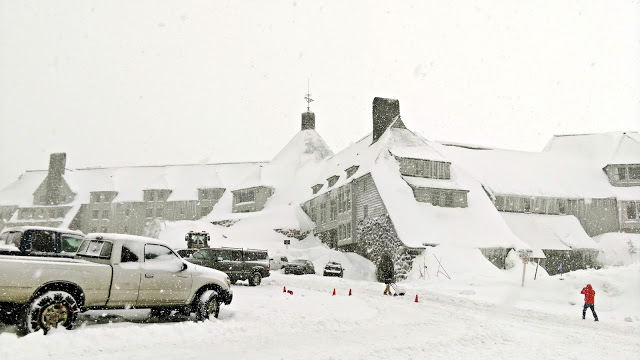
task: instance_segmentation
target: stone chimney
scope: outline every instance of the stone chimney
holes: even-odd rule
[[[373,142],[376,142],[379,138],[400,114],[399,105],[399,101],[396,99],[391,99],[375,97],[373,101]]]
[[[62,176],[65,172],[66,158],[66,153],[54,153],[50,155],[50,162],[48,172],[46,187],[46,203],[49,205],[55,205],[59,204],[60,196],[60,191],[63,181]]]
[[[301,130],[315,130],[315,115],[313,112],[307,111],[303,113],[302,114],[302,121]]]

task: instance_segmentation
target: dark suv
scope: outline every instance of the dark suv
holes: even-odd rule
[[[192,263],[216,269],[225,272],[229,277],[232,284],[239,280],[244,280],[248,279],[251,286],[255,286],[260,284],[262,278],[270,276],[269,269],[270,271],[269,257],[266,250],[231,248],[221,247],[223,248],[203,248],[194,253],[189,257],[184,259]]]

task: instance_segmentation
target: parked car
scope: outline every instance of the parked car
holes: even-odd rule
[[[152,314],[175,310],[187,315],[195,311],[197,321],[208,319],[212,315],[217,317],[221,303],[230,304],[233,296],[228,277],[222,272],[188,263],[182,259],[164,242],[154,239],[129,235],[103,233],[87,235],[78,250],[74,259],[60,258],[45,259],[27,256],[0,256],[0,266],[3,274],[0,278],[0,320],[7,323],[17,323],[21,332],[34,332],[42,329],[45,333],[55,327],[71,329],[79,313],[91,309],[151,308]]]
[[[268,252],[265,250],[234,248],[204,248],[197,251],[188,258],[184,259],[190,262],[225,272],[229,277],[232,284],[239,280],[249,280],[250,286],[256,286],[261,283],[261,279],[270,276],[269,272],[270,268]]]
[[[4,229],[0,235],[0,255],[32,256],[47,257],[64,257],[73,258],[84,237],[83,232],[72,230],[48,227],[34,226],[18,226]]]
[[[315,274],[315,268],[312,262],[308,260],[302,259],[295,259],[290,262],[284,266],[285,274]]]
[[[342,278],[343,276],[343,272],[344,270],[341,264],[336,262],[329,262],[324,266],[323,276],[337,276]]]
[[[287,263],[288,265],[288,258],[285,256],[279,255],[273,257],[269,259],[271,270],[279,270],[283,268]]]

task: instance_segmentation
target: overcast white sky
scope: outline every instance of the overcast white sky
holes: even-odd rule
[[[337,1],[47,1],[0,0],[0,188],[17,179],[27,169],[47,169],[50,152],[67,152],[67,167],[136,165],[269,160],[298,132],[309,77],[317,130],[335,153],[371,131],[371,104],[374,96],[399,98],[404,124],[429,139],[469,143],[539,152],[553,134],[640,130],[640,0],[594,1]]]

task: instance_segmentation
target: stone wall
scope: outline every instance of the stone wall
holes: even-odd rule
[[[377,265],[381,258],[382,254],[386,252],[390,253],[394,263],[396,281],[405,280],[411,268],[413,261],[416,256],[409,251],[399,238],[389,216],[385,214],[380,216],[365,219],[359,222],[357,228],[357,242],[355,248],[355,252],[364,257],[370,260]]]

